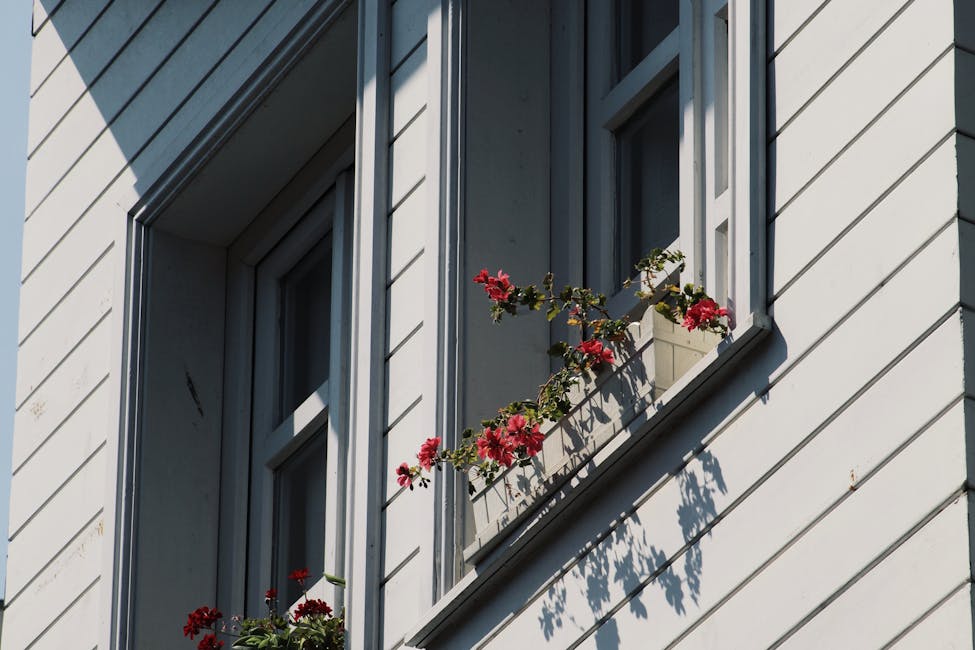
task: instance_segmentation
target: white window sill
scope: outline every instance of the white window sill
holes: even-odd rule
[[[744,357],[743,353],[771,330],[771,320],[766,314],[754,313],[741,321],[729,336],[708,352],[655,400],[649,385],[638,398],[607,421],[602,422],[587,433],[580,447],[541,474],[542,478],[519,493],[515,493],[503,514],[479,529],[472,544],[464,551],[465,559],[476,566],[425,614],[406,638],[408,647],[423,647],[432,642],[460,616],[469,600],[502,576],[501,568],[516,566],[518,556],[531,549],[533,539],[602,477],[610,477],[621,466],[619,462],[636,443],[657,435],[663,430],[662,425],[695,401],[691,397],[699,397],[719,370]],[[596,389],[577,407],[579,414],[597,408],[594,401],[600,398],[599,386],[623,370],[617,369],[598,379]],[[496,479],[495,485],[504,485],[506,476]],[[639,345],[633,356],[640,355]]]

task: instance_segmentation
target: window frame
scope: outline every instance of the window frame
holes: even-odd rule
[[[228,250],[227,319],[225,378],[226,387],[223,465],[221,494],[239,495],[221,504],[220,539],[221,569],[219,573],[218,599],[249,615],[259,614],[265,607],[263,592],[270,586],[274,549],[274,470],[324,427],[326,451],[326,520],[324,568],[330,572],[340,571],[345,557],[348,372],[350,289],[350,247],[352,220],[353,149],[339,144],[345,139],[341,134],[322,152],[335,157],[315,179],[296,179],[277,201],[245,228]],[[278,393],[275,379],[264,369],[279,365],[279,332],[276,320],[278,291],[268,289],[330,231],[332,252],[330,353],[328,378],[292,411],[276,419]],[[321,579],[310,584],[309,593],[341,607],[344,601],[343,591]],[[267,434],[267,440],[258,440],[261,430]],[[314,212],[325,210],[316,220]]]

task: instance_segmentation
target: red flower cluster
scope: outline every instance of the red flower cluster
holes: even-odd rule
[[[499,269],[496,277],[491,277],[486,269],[482,269],[472,280],[476,283],[484,285],[484,289],[490,299],[496,302],[507,300],[510,294],[514,291],[514,287],[509,280],[510,276]]]
[[[528,429],[528,423],[525,417],[519,414],[510,416],[507,423],[507,430],[510,437],[513,440],[515,447],[525,447],[525,453],[529,456],[535,456],[541,451],[545,436],[539,431],[540,425],[536,422]]]
[[[616,361],[613,352],[609,348],[604,346],[602,342],[597,339],[593,339],[584,341],[577,346],[578,350],[587,356],[587,365],[597,365],[601,363],[612,364]]]
[[[321,615],[329,616],[332,612],[332,608],[324,601],[319,599],[309,599],[297,605],[294,615],[295,622],[306,616]]]
[[[505,430],[499,427],[498,428],[488,427],[477,440],[478,454],[481,459],[490,458],[507,467],[510,467],[514,459],[513,453],[516,447],[515,442],[511,436],[509,436]]]
[[[269,604],[277,598],[277,590],[273,588],[266,590],[265,596],[265,600],[266,604]]]
[[[402,487],[412,487],[412,473],[409,466],[405,461],[396,469],[397,482]]]
[[[429,472],[437,455],[437,451],[441,441],[441,437],[433,437],[427,439],[421,446],[417,456],[420,466]]]
[[[299,585],[304,586],[305,582],[310,575],[310,571],[306,568],[293,570],[288,576],[288,579],[296,581]]]
[[[206,634],[201,640],[198,645],[198,650],[217,650],[225,645],[223,641],[217,641],[215,634]]]
[[[688,308],[683,321],[681,325],[690,331],[697,329],[705,330],[713,321],[720,317],[729,315],[727,308],[720,308],[714,300],[708,298],[700,301]]]
[[[191,640],[203,629],[212,629],[213,624],[223,616],[222,612],[214,608],[203,606],[189,613],[187,622],[183,629],[184,636],[188,636]]]

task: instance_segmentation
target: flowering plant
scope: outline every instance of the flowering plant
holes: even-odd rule
[[[184,635],[194,641],[196,634],[204,634],[197,646],[198,650],[215,650],[224,647],[224,641],[217,639],[218,633],[232,638],[234,648],[270,648],[316,650],[338,650],[344,648],[344,611],[335,616],[331,607],[324,600],[308,598],[306,582],[310,574],[308,568],[292,571],[287,578],[297,581],[305,597],[295,608],[294,612],[278,613],[277,590],[272,588],[265,591],[265,602],[269,612],[265,618],[250,618],[232,617],[229,628],[225,622],[217,626],[217,622],[224,616],[217,608],[200,607],[188,614],[188,619],[183,629]],[[335,576],[323,574],[328,582],[344,587],[346,581]]]
[[[568,326],[578,328],[581,342],[574,346],[565,341],[558,342],[549,349],[548,354],[561,359],[562,365],[540,388],[536,398],[515,401],[500,409],[495,417],[481,422],[480,431],[468,427],[462,432],[460,445],[453,449],[441,448],[442,437],[429,437],[420,447],[415,465],[404,462],[394,469],[400,487],[428,486],[431,469],[441,470],[446,463],[458,470],[472,473],[490,484],[501,470],[515,464],[526,467],[541,450],[545,435],[539,431],[543,421],[557,422],[572,410],[570,392],[583,374],[615,363],[614,345],[625,338],[629,320],[627,316],[612,318],[606,309],[607,297],[588,288],[567,286],[556,293],[552,272],[544,276],[540,289],[535,285],[518,286],[500,269],[495,277],[483,268],[472,280],[482,285],[491,303],[490,315],[497,324],[505,315],[516,316],[520,310],[544,311],[549,322],[564,313]],[[719,306],[699,285],[687,284],[682,288],[672,283],[654,291],[655,276],[667,270],[679,274],[686,268],[683,252],[655,248],[635,265],[645,287],[635,292],[642,301],[657,300],[654,309],[671,321],[691,331],[700,330],[727,336],[729,329],[724,319],[730,316],[727,309]],[[475,493],[474,484],[468,484],[469,493]]]

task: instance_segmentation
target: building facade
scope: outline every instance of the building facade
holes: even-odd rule
[[[975,232],[968,179],[975,145],[975,8],[963,0],[550,0],[34,0],[29,148],[3,648],[181,648],[185,613],[204,603],[231,613],[260,613],[268,586],[291,598],[286,571],[302,566],[346,576],[347,590],[319,581],[311,591],[346,609],[350,648],[972,647],[971,433],[968,422]],[[400,488],[392,471],[433,434],[455,443],[459,430],[536,389],[552,369],[544,351],[567,332],[539,317],[491,323],[484,293],[469,280],[483,267],[505,269],[517,283],[537,282],[550,269],[560,282],[592,285],[634,321],[614,367],[585,383],[571,416],[550,427],[540,458],[469,497],[462,477],[439,473],[426,491]],[[657,245],[679,247],[689,262],[678,280],[702,284],[732,312],[730,337],[691,355],[620,287],[642,252]]]

